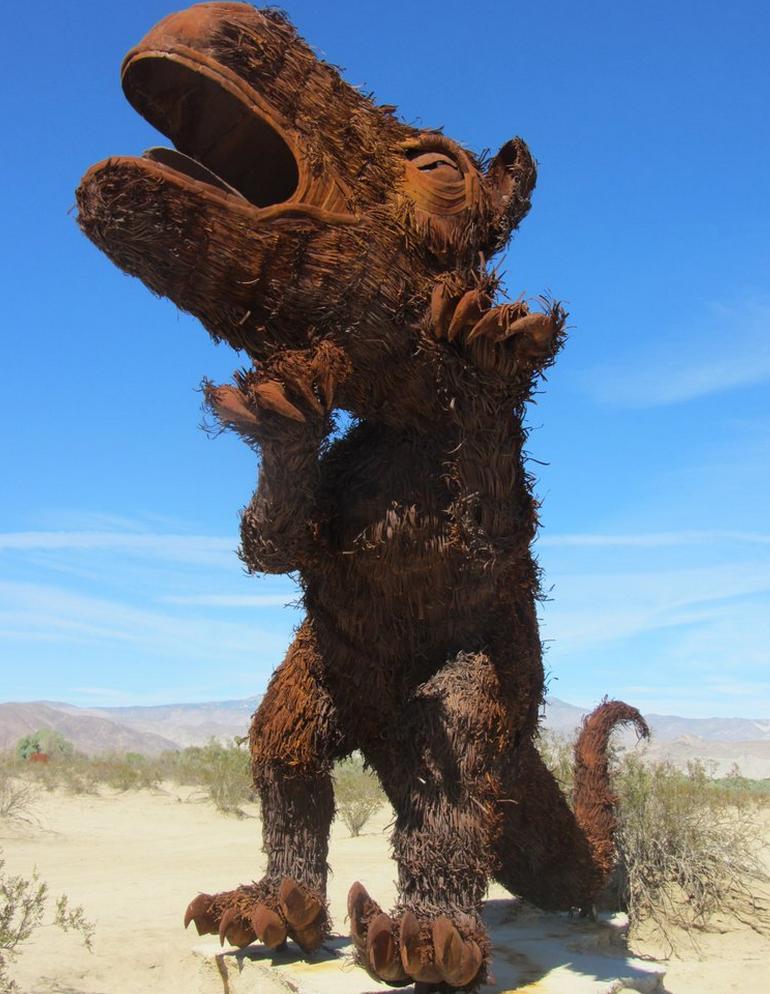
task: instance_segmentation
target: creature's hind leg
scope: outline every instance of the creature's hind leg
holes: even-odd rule
[[[308,953],[319,946],[329,929],[326,901],[328,835],[335,808],[330,771],[333,759],[343,753],[334,707],[324,684],[324,670],[311,626],[307,621],[299,630],[285,660],[273,676],[264,699],[253,719],[250,734],[253,776],[262,804],[263,848],[268,858],[266,874],[258,883],[215,895],[201,894],[189,906],[184,923],[194,920],[199,933],[216,933],[236,945],[246,945],[258,938],[269,947],[278,947],[290,936]]]
[[[388,729],[388,740],[367,755],[375,765],[397,814],[392,847],[398,864],[399,904],[390,916],[384,913],[359,883],[352,887],[349,897],[351,928],[360,963],[374,976],[391,983],[418,982],[418,990],[473,989],[485,979],[489,945],[479,911],[494,864],[494,841],[497,833],[499,784],[495,767],[511,747],[511,732],[495,668],[485,653],[462,653],[422,686]]]

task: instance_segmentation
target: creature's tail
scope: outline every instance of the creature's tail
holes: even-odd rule
[[[614,837],[617,824],[616,809],[617,797],[610,787],[608,746],[611,733],[619,725],[633,723],[639,737],[649,738],[649,728],[638,710],[622,702],[605,698],[599,706],[585,718],[575,746],[574,793],[573,798],[575,818],[588,843],[597,875],[604,885],[614,863]]]

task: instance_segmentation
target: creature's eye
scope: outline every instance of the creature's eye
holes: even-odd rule
[[[432,172],[439,176],[455,179],[462,177],[460,167],[445,153],[436,151],[415,151],[407,153],[407,157],[412,162],[413,166],[422,172]]]
[[[404,179],[404,189],[421,215],[430,215],[435,219],[461,213],[468,208],[472,178],[462,157],[456,155],[449,143],[440,136],[429,136],[427,140],[418,141],[404,147],[405,166]]]

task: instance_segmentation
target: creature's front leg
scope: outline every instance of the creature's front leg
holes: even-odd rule
[[[259,881],[216,894],[200,893],[188,906],[184,925],[194,922],[200,934],[219,934],[220,938],[240,947],[258,940],[271,949],[281,946],[290,937],[308,954],[318,948],[331,928],[326,905],[328,838],[334,811],[331,765],[345,750],[334,705],[325,685],[325,668],[310,621],[301,626],[283,664],[278,668],[252,721],[250,741],[254,782],[260,796],[263,828],[263,849],[267,857],[266,871]]]
[[[348,376],[347,361],[341,351],[327,341],[312,349],[287,351],[255,370],[236,374],[235,386],[207,386],[206,392],[207,403],[221,424],[237,432],[262,453],[258,487],[241,520],[241,556],[251,572],[285,573],[301,569],[311,561],[317,540],[317,489],[319,477],[319,451],[331,428],[331,414],[336,386]]]
[[[374,976],[393,984],[418,983],[417,990],[474,989],[486,979],[489,944],[481,916],[481,903],[494,868],[495,840],[499,824],[499,785],[496,771],[500,754],[510,743],[509,720],[502,706],[497,673],[485,653],[462,653],[420,688],[392,728],[388,755],[371,757],[398,815],[392,842],[399,872],[399,904],[391,915],[385,914],[359,883],[349,893],[350,925],[360,964]]]

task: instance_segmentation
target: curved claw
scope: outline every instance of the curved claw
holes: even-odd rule
[[[217,930],[215,920],[209,912],[209,908],[213,899],[211,895],[204,893],[200,893],[191,901],[186,910],[184,917],[184,927],[187,928],[192,920],[195,922],[196,928],[198,935],[211,934],[215,934]]]
[[[482,962],[482,954],[476,942],[470,939],[465,941],[449,919],[442,916],[433,923],[432,930],[433,945],[436,965],[440,970],[446,982],[455,987],[464,987],[472,982],[480,970]]]
[[[473,327],[481,318],[485,310],[491,303],[489,296],[480,290],[472,290],[464,294],[457,306],[447,331],[447,340],[452,341],[460,335],[465,329]]]
[[[394,933],[394,923],[388,915],[380,912],[369,924],[367,938],[367,957],[374,973],[385,981],[403,982],[409,979],[403,969],[399,953],[398,945]]]
[[[402,964],[405,971],[417,981],[429,984],[436,984],[443,982],[443,975],[436,965],[430,959],[430,954],[422,935],[419,923],[413,912],[408,911],[402,916],[400,935],[400,951]]]
[[[367,922],[373,916],[381,913],[380,907],[372,899],[363,885],[359,882],[355,882],[351,887],[348,894],[347,907],[351,931],[351,938],[361,953],[365,953],[367,932]]]
[[[446,284],[438,281],[434,286],[431,294],[430,313],[431,328],[435,337],[442,338],[447,335],[457,298],[453,296]]]
[[[244,395],[237,387],[227,385],[221,386],[206,385],[205,390],[206,403],[223,426],[229,425],[239,431],[248,433],[258,425],[259,420],[254,411],[250,408]]]
[[[305,422],[305,415],[288,400],[282,385],[277,380],[265,380],[254,387],[254,392],[260,405],[297,422]]]
[[[319,401],[315,393],[311,384],[305,378],[299,377],[292,381],[291,385],[301,396],[316,415],[324,415],[324,407]]]
[[[287,927],[279,915],[262,904],[251,916],[250,923],[258,939],[269,949],[275,949],[285,942],[287,937]]]
[[[220,945],[224,945],[225,939],[232,945],[243,946],[250,944],[256,936],[250,927],[244,924],[239,911],[234,906],[226,909],[222,916],[219,928]]]
[[[538,312],[522,317],[510,324],[502,338],[505,339],[522,334],[526,335],[534,347],[538,350],[546,348],[550,342],[556,330],[554,320],[550,314]]]
[[[218,932],[220,944],[223,947],[227,935],[227,931],[229,926],[235,917],[237,913],[234,908],[229,908],[224,911],[221,919]]]
[[[294,879],[286,878],[281,883],[278,894],[280,908],[290,926],[297,930],[304,930],[318,919],[323,909],[321,903],[314,897],[306,893]]]

